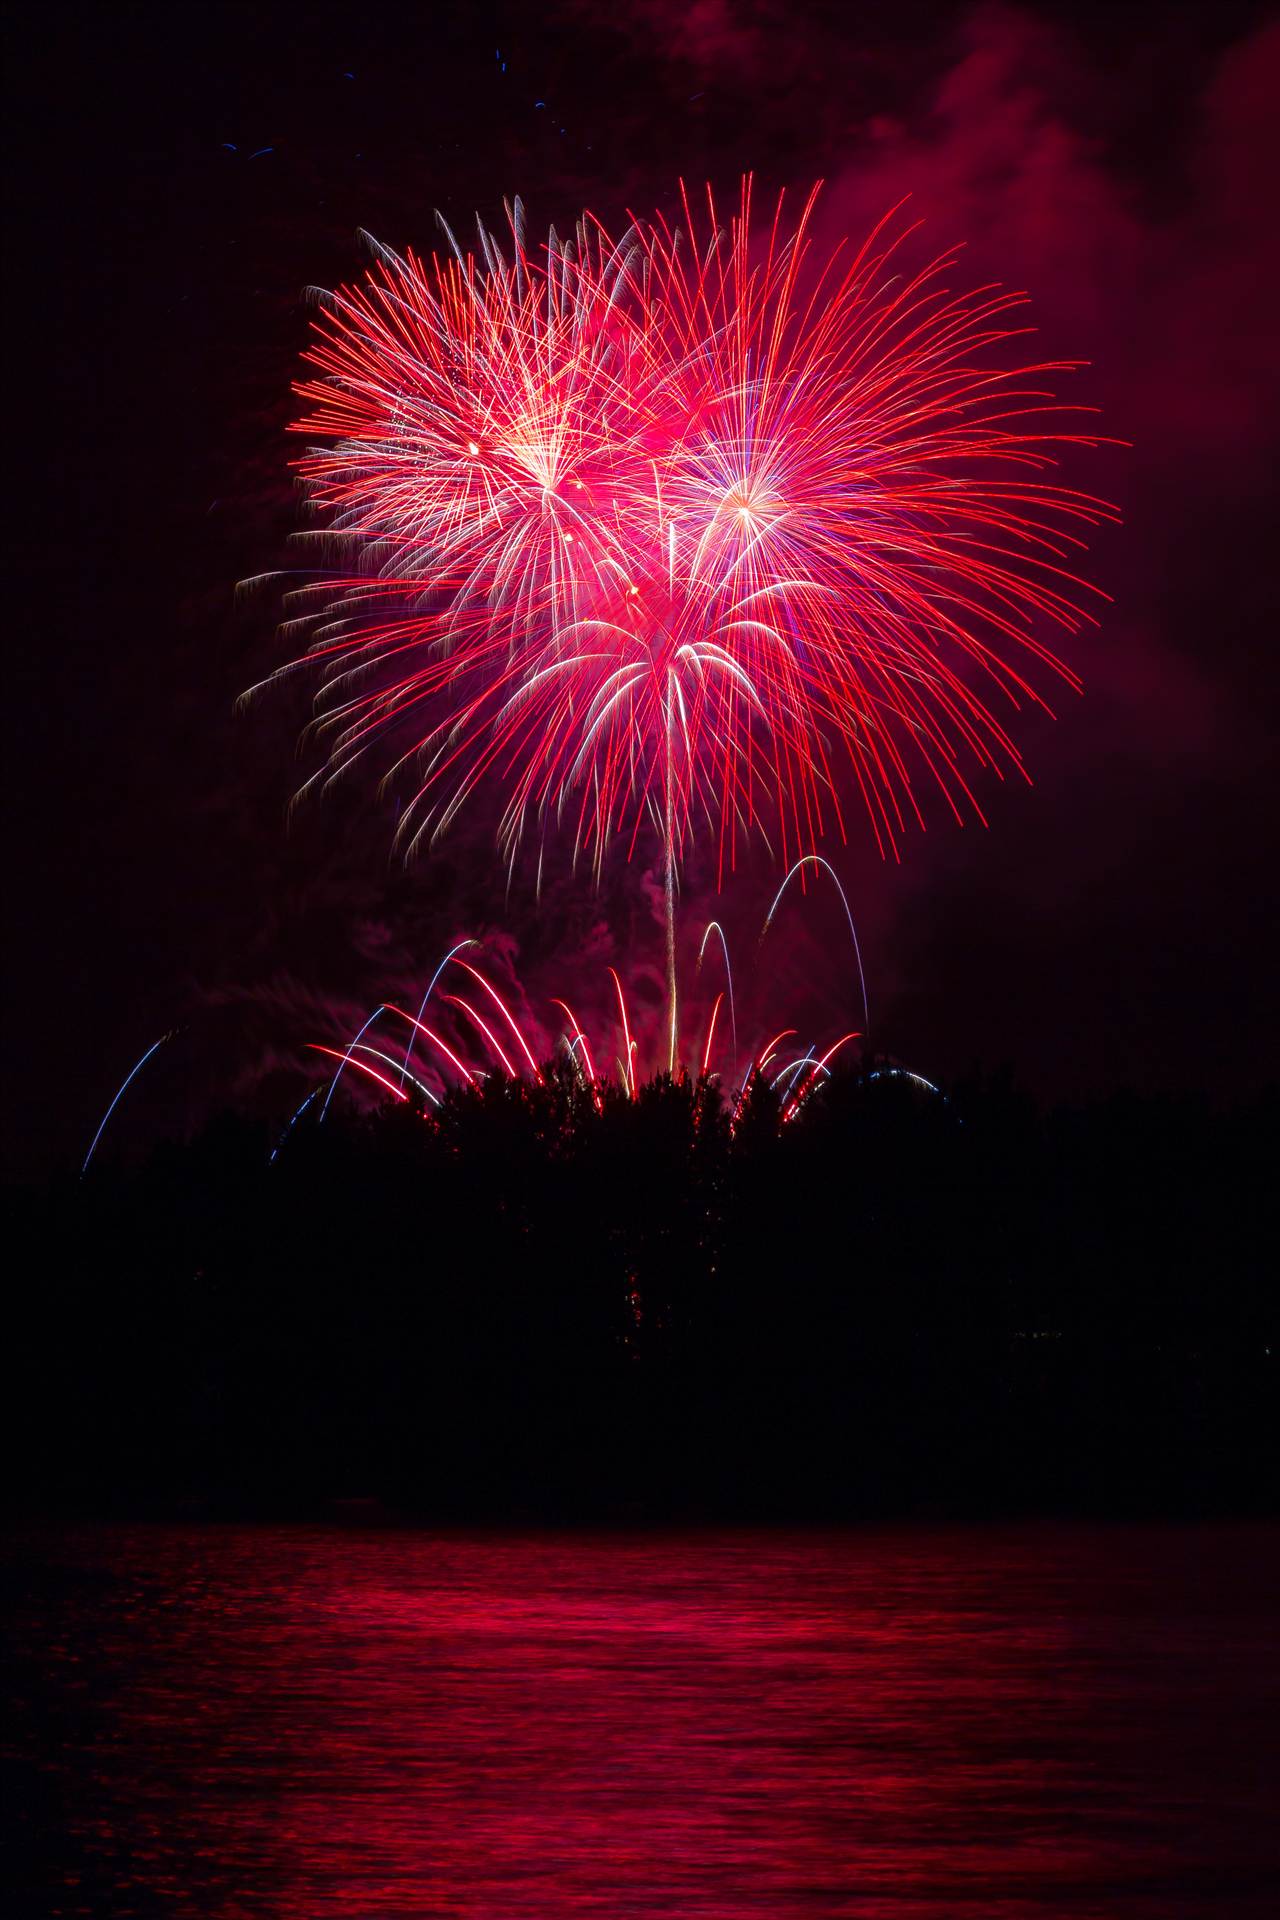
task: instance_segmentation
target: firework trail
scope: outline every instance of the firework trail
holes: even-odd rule
[[[131,1068],[110,1102],[93,1136],[81,1168],[81,1179],[85,1175],[109,1121],[125,1092],[147,1062],[165,1044],[174,1037],[174,1030],[170,1030],[149,1046]]]
[[[713,920],[707,923],[698,951],[697,968],[700,972],[708,941],[714,932],[718,939],[726,976],[734,1057],[736,1057],[738,1049],[736,1010],[732,972],[727,941],[724,931],[718,921]]]
[[[821,856],[808,854],[796,861],[785,877],[768,911],[760,935],[761,945],[769,931],[778,908],[792,880],[799,874],[803,888],[803,875],[805,867],[809,865],[826,872],[837,889],[843,905],[850,933],[857,968],[865,1028],[869,1034],[870,1027],[869,1006],[865,975],[855,923],[847,894],[833,867]]]
[[[445,955],[437,967],[424,993],[416,1018],[411,1027],[404,1058],[403,1073],[407,1077],[415,1040],[432,994],[445,968],[456,955],[471,946],[479,944],[475,939],[469,938],[455,944]]]

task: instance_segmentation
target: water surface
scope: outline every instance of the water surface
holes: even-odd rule
[[[910,1529],[833,1535],[443,1536],[397,1531],[195,1527],[86,1529],[11,1538],[5,1559],[12,1653],[4,1690],[8,1825],[18,1834],[22,1913],[225,1916],[484,1916],[486,1920],[591,1916],[862,1916],[862,1920],[1005,1916],[1237,1916],[1280,1912],[1274,1813],[1277,1798],[1276,1535],[1261,1528]]]

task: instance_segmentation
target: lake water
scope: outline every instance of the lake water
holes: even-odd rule
[[[10,1537],[4,1557],[11,1654],[5,1682],[6,1823],[17,1836],[18,1914],[356,1916],[724,1917],[857,1915],[866,1920],[1003,1920],[1009,1916],[1229,1916],[1280,1913],[1275,1622],[1277,1534],[1262,1528],[1048,1527],[981,1530],[922,1528],[827,1535],[483,1536],[305,1528],[101,1528]]]

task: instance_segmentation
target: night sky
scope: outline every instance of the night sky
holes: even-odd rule
[[[610,873],[601,896],[558,880],[537,911],[526,874],[508,898],[484,820],[474,817],[424,869],[392,864],[390,805],[356,789],[286,825],[304,699],[274,698],[236,715],[234,697],[281,659],[272,592],[236,597],[237,580],[291,563],[287,534],[301,523],[286,426],[307,321],[304,288],[349,280],[365,263],[355,231],[429,248],[437,206],[457,225],[521,192],[536,228],[672,204],[679,176],[731,193],[745,167],[771,192],[826,179],[821,233],[858,236],[907,192],[929,253],[965,240],[970,276],[1027,287],[1045,354],[1089,359],[1066,396],[1101,404],[1105,430],[1133,446],[1091,454],[1080,480],[1121,505],[1126,525],[1097,537],[1088,572],[1113,599],[1099,630],[1062,648],[1087,683],[1052,723],[1024,714],[1017,735],[1037,783],[980,786],[991,829],[954,827],[940,808],[888,866],[854,810],[849,846],[828,843],[858,915],[879,1044],[935,1078],[1006,1059],[1041,1097],[1178,1085],[1240,1095],[1274,1074],[1275,685],[1276,163],[1280,31],[1260,7],[811,5],[551,3],[538,8],[199,7],[26,8],[11,52],[8,426],[10,487],[7,681],[10,895],[7,1150],[14,1164],[40,1169],[81,1149],[116,1081],[149,1040],[182,1021],[186,1049],[144,1123],[155,1128],[227,1093],[282,1104],[301,1080],[298,1040],[329,1036],[394,985],[419,980],[458,933],[506,928],[509,958],[539,993],[603,994],[611,958],[657,998],[662,940],[642,865]],[[769,962],[777,1004],[836,1031],[853,1002],[837,904],[820,895],[793,915]],[[745,974],[775,878],[762,859],[721,904]],[[710,911],[709,882],[696,860],[685,878],[687,939]]]

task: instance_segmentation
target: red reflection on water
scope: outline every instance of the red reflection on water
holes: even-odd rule
[[[43,1549],[60,1566],[33,1589],[27,1653],[40,1677],[20,1706],[19,1757],[51,1726],[62,1736],[51,1761],[65,1824],[61,1911],[125,1914],[332,1916],[688,1916],[1221,1915],[1268,1911],[1278,1888],[1268,1833],[1277,1680],[1267,1655],[1266,1580],[1257,1531],[909,1532],[824,1538],[759,1535],[654,1539],[437,1539],[417,1535],[214,1529],[90,1534]],[[38,1606],[53,1632],[38,1645]]]

